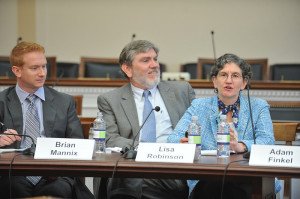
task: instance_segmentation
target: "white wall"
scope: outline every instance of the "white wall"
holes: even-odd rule
[[[8,56],[13,47],[16,45],[18,36],[17,33],[18,24],[17,5],[17,1],[15,0],[0,0],[0,56]]]
[[[269,58],[269,64],[280,63],[300,63],[300,0],[254,0],[250,1],[242,0],[154,0],[150,1],[140,0],[36,0],[36,25],[37,41],[46,47],[46,54],[57,56],[57,61],[66,61],[79,62],[81,56],[116,58],[125,44],[131,40],[131,34],[136,33],[136,39],[145,39],[153,41],[160,49],[159,60],[167,65],[168,71],[178,71],[180,64],[188,62],[196,62],[198,57],[213,58],[210,30],[215,30],[215,38],[217,57],[227,52],[234,53],[244,58]],[[1,45],[0,50],[0,55],[10,54],[6,51],[12,47],[8,40],[16,41],[16,31],[9,22],[3,24],[5,29],[11,29],[11,35],[5,34],[0,36]],[[12,10],[15,2],[0,0],[0,7],[7,4]],[[4,9],[4,14],[0,14],[1,17],[9,18],[12,14]],[[3,25],[1,18],[1,30]],[[1,46],[4,40],[4,47]]]

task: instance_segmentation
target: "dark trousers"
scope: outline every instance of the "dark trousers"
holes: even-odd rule
[[[12,176],[11,179],[11,197],[14,198],[32,197],[37,196],[49,196],[63,198],[72,198],[73,179],[68,177],[62,177],[55,179],[57,180],[49,181],[43,179],[35,186],[30,183],[24,176]],[[0,197],[4,199],[9,198],[10,198],[10,184],[8,176],[4,176],[0,177]]]
[[[222,183],[221,182],[211,181],[199,181],[190,195],[189,199],[220,199],[221,197],[222,187]],[[230,183],[228,182],[224,184],[222,198],[225,199],[251,199],[252,189],[252,188],[251,184],[232,182]]]
[[[188,199],[188,188],[185,180],[161,179],[151,179],[129,178],[125,178],[121,179],[117,178],[108,181],[107,194],[109,199],[171,199],[169,198],[176,199]]]

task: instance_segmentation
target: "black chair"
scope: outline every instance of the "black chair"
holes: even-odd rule
[[[300,79],[300,64],[275,64],[270,67],[271,79],[271,80],[278,81],[290,80],[291,81],[299,81]]]
[[[119,63],[118,59],[109,59],[97,58],[81,57],[81,59],[79,67],[79,77],[100,78],[120,79],[123,78],[119,64]]]
[[[190,79],[201,79],[197,77],[197,63],[185,63],[187,64],[182,64],[180,67],[180,72],[186,72],[190,73]]]
[[[300,101],[268,101],[268,102],[270,106],[270,111],[271,119],[274,121],[300,121]]]
[[[9,58],[10,57],[0,56],[0,77],[15,78],[15,76],[12,71],[12,69]]]
[[[57,64],[56,77],[60,77],[62,74],[62,78],[78,78],[78,76],[79,64],[77,63],[61,62],[57,62]]]

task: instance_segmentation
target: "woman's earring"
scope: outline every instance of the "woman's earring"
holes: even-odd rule
[[[218,89],[216,87],[214,90],[215,93],[218,93]]]

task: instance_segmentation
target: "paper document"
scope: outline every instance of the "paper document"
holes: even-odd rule
[[[21,152],[27,149],[28,148],[24,148],[20,149],[0,149],[0,153],[4,153],[13,152]]]

